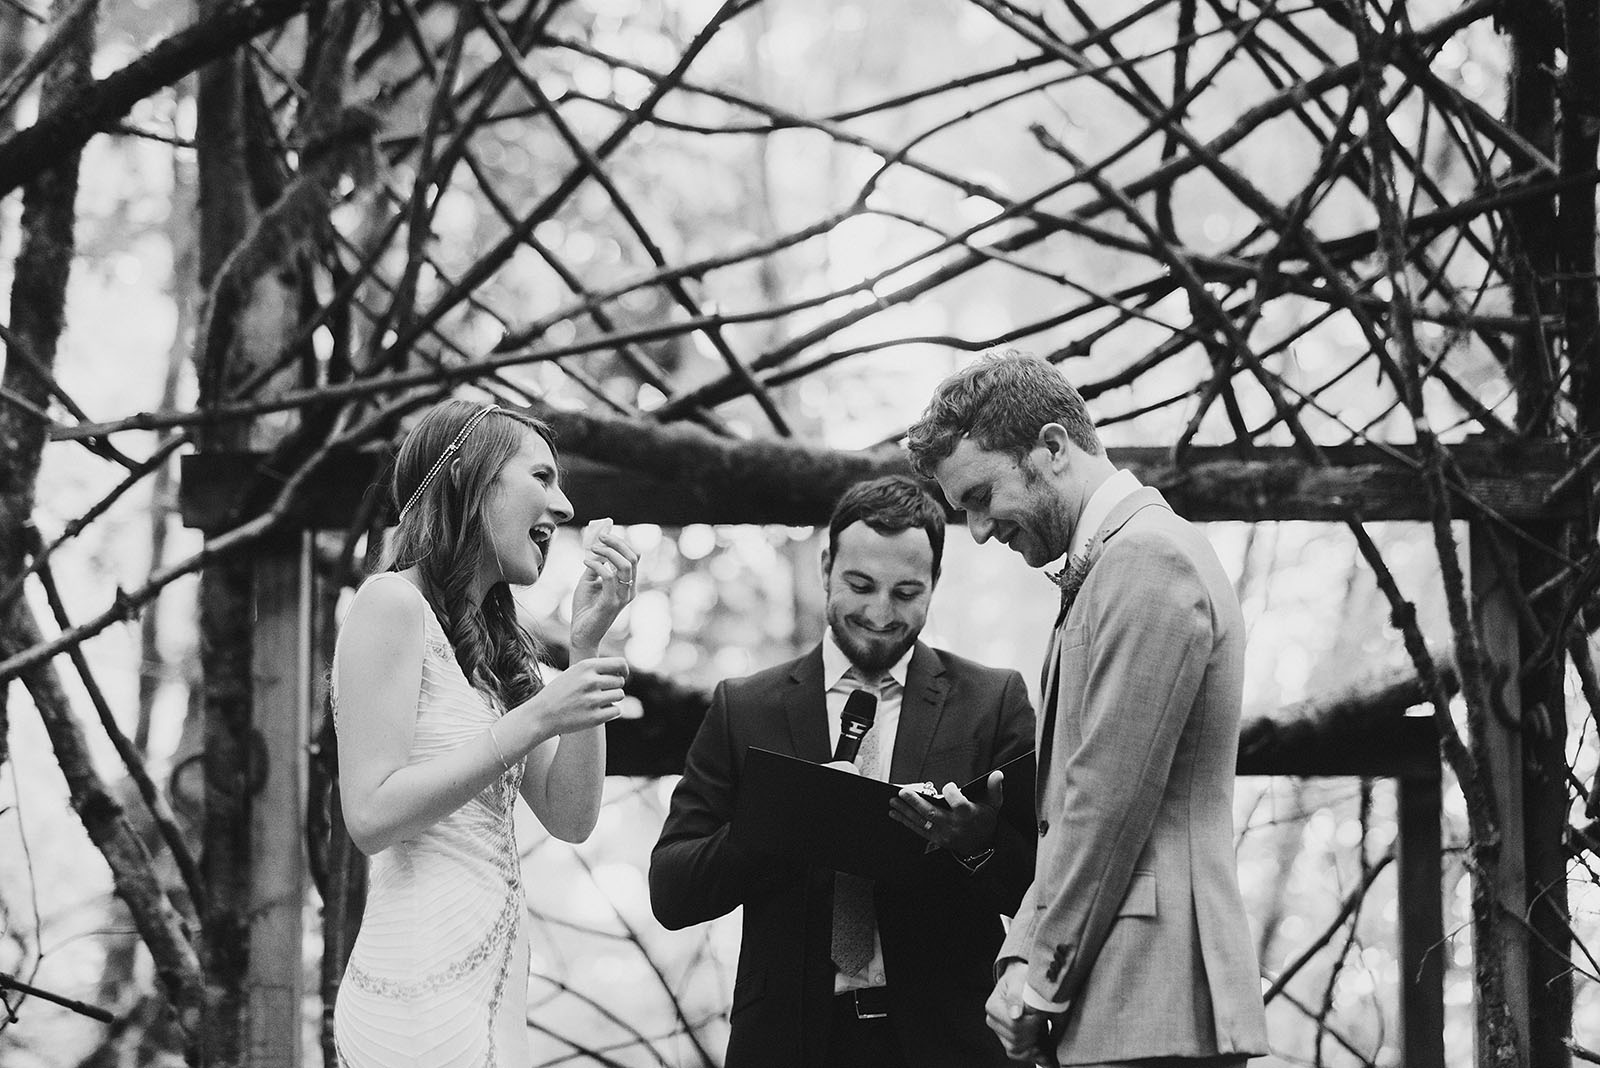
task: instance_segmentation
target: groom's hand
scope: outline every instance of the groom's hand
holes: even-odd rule
[[[1050,1037],[1049,1016],[1026,1005],[1022,996],[1027,974],[1026,961],[1011,958],[1000,976],[985,1006],[988,1025],[998,1036],[1008,1057],[1017,1062],[1055,1068],[1056,1062],[1054,1045]]]

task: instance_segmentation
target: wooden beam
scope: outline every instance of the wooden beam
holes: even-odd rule
[[[1400,997],[1401,1063],[1408,1068],[1445,1068],[1444,1031],[1444,984],[1445,956],[1450,947],[1444,938],[1442,872],[1442,784],[1436,746],[1430,774],[1403,774],[1398,781],[1398,920],[1400,947]],[[1429,719],[1420,719],[1431,733],[1435,731]]]
[[[910,470],[899,451],[844,452],[769,441],[742,443],[674,430],[681,463],[672,472],[625,468],[570,450],[563,457],[567,489],[579,511],[578,522],[606,514],[621,523],[647,522],[672,527],[698,523],[810,525],[824,523],[839,492],[858,479]],[[1195,448],[1178,467],[1164,448],[1113,448],[1111,460],[1162,491],[1178,512],[1195,521],[1343,520],[1353,510],[1367,521],[1426,520],[1426,497],[1416,474],[1395,452],[1351,445],[1326,450],[1329,466],[1314,467],[1289,448],[1262,448],[1243,457],[1232,448]],[[1545,500],[1571,465],[1561,445],[1531,442],[1515,448],[1476,440],[1453,447],[1450,454],[1464,481],[1456,512],[1469,517],[1476,503],[1512,520],[1557,519],[1575,511],[1580,502],[1568,493]],[[291,473],[269,470],[261,454],[207,452],[183,456],[179,507],[186,526],[220,532],[262,509]],[[367,497],[385,492],[387,454],[354,450],[333,455],[303,486],[305,491],[289,511],[290,526],[317,529],[346,529]],[[765,455],[763,462],[737,463],[744,450]]]
[[[1529,990],[1536,992],[1530,1001],[1528,1064],[1552,1068],[1571,1068],[1574,1058],[1565,1044],[1573,1019],[1576,990],[1568,860],[1566,847],[1570,814],[1568,710],[1565,692],[1569,661],[1559,648],[1554,655],[1535,665],[1524,664],[1517,687],[1526,725],[1521,733],[1523,777],[1521,811],[1529,936]],[[1539,587],[1551,579],[1560,568],[1551,557],[1526,541],[1515,550],[1521,590]],[[1543,600],[1521,618],[1520,649],[1544,648],[1547,636],[1558,624],[1560,606]],[[1561,530],[1529,526],[1525,531],[1536,544],[1561,546]],[[1587,535],[1577,530],[1569,545],[1582,545]]]
[[[1415,681],[1380,682],[1353,692],[1347,705],[1314,715],[1300,715],[1300,705],[1244,723],[1236,774],[1311,777],[1341,776],[1410,779],[1423,782],[1440,777],[1438,738],[1430,717],[1404,715],[1408,706],[1426,704],[1425,696],[1406,697],[1421,688]],[[681,775],[686,755],[710,702],[710,692],[648,672],[631,673],[626,691],[644,705],[647,713],[641,718],[615,720],[607,724],[607,774],[633,776]],[[1447,683],[1453,685],[1454,675],[1446,666]]]
[[[299,1068],[304,966],[301,952],[306,860],[302,843],[307,776],[306,761],[309,718],[309,604],[310,558],[308,538],[301,536],[267,546],[254,560],[255,621],[252,660],[255,736],[259,741],[260,787],[251,804],[252,852],[249,967],[245,986],[248,999],[247,1068]]]
[[[1396,715],[1364,722],[1318,722],[1261,718],[1245,723],[1241,733],[1241,748],[1236,769],[1237,775],[1278,775],[1302,777],[1348,776],[1370,778],[1422,777],[1439,774],[1438,738],[1429,718]]]
[[[1498,708],[1486,713],[1480,770],[1493,784],[1500,841],[1494,871],[1474,873],[1474,878],[1488,880],[1487,890],[1499,912],[1496,946],[1475,945],[1475,954],[1496,954],[1503,967],[1506,1004],[1518,1033],[1519,1049],[1528,1049],[1530,1001],[1529,977],[1530,949],[1527,924],[1527,888],[1523,815],[1524,757],[1520,724],[1523,714],[1520,680],[1521,650],[1517,601],[1521,594],[1516,574],[1503,575],[1487,539],[1474,530],[1469,537],[1470,578],[1474,624],[1480,636],[1490,675],[1491,699]],[[1479,1045],[1483,1046],[1482,1020],[1480,1016]]]
[[[1283,707],[1271,715],[1247,720],[1241,728],[1238,773],[1266,775],[1388,777],[1426,777],[1439,775],[1440,759],[1436,732],[1429,717],[1405,715],[1412,708],[1426,708],[1431,698],[1410,668],[1402,668],[1354,684],[1344,689]],[[1446,657],[1434,656],[1443,686],[1453,695],[1458,685],[1454,666]]]

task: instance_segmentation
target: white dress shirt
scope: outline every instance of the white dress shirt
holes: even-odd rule
[[[1084,554],[1117,505],[1144,486],[1132,472],[1118,469],[1097,487],[1086,503],[1074,527],[1072,541],[1067,554],[1056,561],[1050,568],[1066,567],[1072,558]]]

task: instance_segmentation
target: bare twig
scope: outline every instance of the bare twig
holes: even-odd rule
[[[0,972],[0,990],[8,989],[64,1007],[77,1014],[102,1023],[112,1023],[115,1018],[111,1012],[75,999],[56,994],[18,979],[9,973]]]

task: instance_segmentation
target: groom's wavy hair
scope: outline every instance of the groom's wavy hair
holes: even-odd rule
[[[951,455],[964,437],[983,450],[1008,453],[1019,460],[1037,444],[1040,429],[1051,422],[1060,424],[1077,447],[1094,456],[1105,451],[1081,395],[1053,364],[1019,350],[1011,349],[991,353],[946,378],[937,388],[924,413],[907,432],[906,447],[915,470],[930,478],[935,467]]]
[[[858,483],[849,488],[839,499],[830,520],[828,539],[829,560],[837,559],[839,533],[859,520],[880,535],[891,535],[908,529],[920,529],[926,533],[932,550],[932,581],[936,583],[940,573],[946,526],[944,509],[919,482],[905,475],[890,475]]]
[[[396,507],[404,509],[394,530],[389,533],[382,559],[382,570],[400,571],[416,565],[424,581],[423,593],[441,622],[462,672],[471,685],[510,708],[534,695],[542,684],[538,668],[542,647],[518,621],[515,602],[506,582],[497,582],[475,606],[469,593],[482,563],[484,540],[484,510],[501,469],[522,447],[530,430],[542,436],[559,462],[552,429],[540,420],[519,412],[497,408],[480,418],[431,481],[422,486],[426,476],[465,427],[485,408],[481,403],[449,399],[431,408],[407,434],[394,463],[391,485]]]

